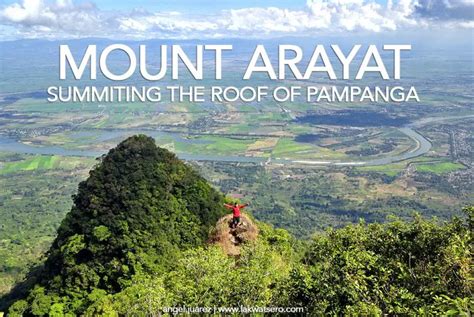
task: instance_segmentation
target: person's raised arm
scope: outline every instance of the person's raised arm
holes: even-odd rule
[[[250,203],[245,203],[247,204],[239,205],[239,208],[243,208],[242,209],[250,205],[248,204]]]
[[[232,205],[228,204],[224,204],[224,208],[225,207],[229,209],[232,209],[234,207]]]

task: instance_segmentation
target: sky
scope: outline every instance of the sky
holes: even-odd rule
[[[306,0],[279,0],[275,1],[263,0],[241,0],[237,1],[233,0],[222,0],[218,1],[214,0],[135,0],[131,1],[115,0],[101,0],[96,2],[97,6],[104,10],[129,10],[137,8],[144,8],[150,10],[163,10],[189,12],[198,11],[202,12],[211,11],[216,12],[222,10],[237,9],[253,7],[266,7],[270,6],[274,7],[292,9],[303,9],[306,5]],[[4,5],[10,5],[19,2],[16,0],[4,0],[0,2]],[[375,2],[382,4],[386,4],[388,0],[375,0]],[[82,0],[80,1],[74,1],[77,3],[89,1]]]
[[[31,38],[54,39],[97,37],[117,39],[144,39],[155,38],[178,39],[229,38],[266,38],[286,36],[318,36],[332,34],[349,36],[355,33],[393,34],[425,31],[433,33],[448,30],[461,30],[471,35],[474,28],[474,0],[278,0],[274,1],[254,0],[148,0],[122,1],[114,0],[0,0],[0,40]]]
[[[282,8],[290,8],[295,9],[302,8],[306,5],[306,0],[280,0],[276,1],[260,0],[242,0],[238,1],[224,0],[217,1],[213,0],[140,0],[127,1],[106,0],[100,0],[95,2],[97,6],[104,10],[131,10],[137,8],[144,8],[150,10],[160,10],[190,12],[197,10],[203,12],[215,11],[230,9],[252,7],[265,7],[270,5],[272,6]],[[4,0],[3,3],[9,5],[10,5],[19,1],[14,0]],[[75,1],[76,3],[87,2],[83,0],[81,1]]]

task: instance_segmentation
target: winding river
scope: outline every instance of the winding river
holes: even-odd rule
[[[405,152],[380,158],[376,158],[358,161],[332,161],[302,160],[269,159],[259,157],[237,156],[204,155],[188,154],[177,154],[181,159],[193,161],[217,161],[251,163],[268,163],[318,165],[347,166],[363,166],[384,165],[406,160],[420,156],[428,152],[431,148],[431,143],[422,135],[416,131],[416,128],[433,122],[474,117],[474,115],[467,116],[439,117],[424,118],[398,129],[410,138],[414,143],[414,147]],[[87,150],[73,149],[69,149],[59,146],[40,146],[27,144],[20,142],[11,136],[0,135],[0,151],[31,154],[98,157],[105,152]],[[73,137],[83,137],[94,136],[97,142],[102,142],[117,139],[123,139],[130,135],[142,133],[157,138],[165,136],[176,141],[191,143],[202,143],[208,141],[189,139],[184,138],[178,133],[174,133],[144,130],[108,130],[104,131],[100,131],[98,135],[96,131],[80,131],[73,133]]]

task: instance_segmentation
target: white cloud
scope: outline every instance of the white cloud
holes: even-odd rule
[[[175,32],[198,32],[218,30],[218,24],[206,21],[198,21],[187,18],[176,12],[173,13],[161,14],[160,13],[152,14],[145,13],[135,17],[121,17],[117,19],[121,30],[136,32],[134,31],[143,32],[147,31],[154,32],[172,33]]]
[[[19,32],[27,37],[49,37],[76,36],[82,33],[88,34],[92,34],[99,29],[110,28],[111,25],[100,26],[104,23],[102,13],[93,4],[89,3],[78,5],[73,4],[71,0],[59,0],[53,3],[47,3],[42,0],[24,0],[21,4],[16,3],[6,7],[0,11],[0,24],[16,27]]]
[[[5,8],[2,13],[5,18],[13,22],[22,23],[48,23],[48,20],[54,19],[54,16],[49,9],[43,10],[43,5],[42,1],[38,0],[24,0],[22,5],[14,4]]]
[[[307,35],[326,32],[380,32],[421,27],[434,27],[439,26],[472,28],[472,12],[473,0],[389,0],[385,6],[371,0],[308,0],[305,9],[293,10],[273,7],[261,8],[249,8],[225,10],[205,16],[185,14],[178,12],[150,12],[142,10],[134,10],[127,12],[104,11],[99,9],[92,3],[77,4],[70,0],[24,0],[20,3],[16,3],[0,8],[0,28],[13,28],[20,37],[40,37],[59,38],[96,36],[101,37],[144,38],[202,38],[225,37],[253,37],[289,35]]]
[[[314,17],[330,19],[331,25],[345,30],[352,31],[360,29],[370,31],[379,32],[383,30],[395,30],[397,27],[397,22],[392,18],[387,17],[390,10],[375,2],[367,2],[360,0],[339,0],[327,1],[309,0],[308,5]]]

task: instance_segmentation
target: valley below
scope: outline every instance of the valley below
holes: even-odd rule
[[[406,84],[416,86],[420,95],[420,103],[325,103],[308,103],[304,100],[278,103],[269,99],[256,103],[237,102],[115,103],[50,103],[46,101],[45,87],[58,84],[50,54],[57,42],[34,42],[24,44],[20,53],[35,61],[32,65],[14,64],[17,57],[10,53],[7,42],[1,62],[3,67],[0,84],[0,234],[0,294],[6,293],[14,284],[23,278],[30,267],[42,262],[44,253],[49,247],[64,216],[70,209],[79,182],[86,179],[90,169],[100,163],[103,155],[129,136],[143,134],[153,137],[158,146],[169,150],[195,168],[211,184],[229,197],[252,203],[249,212],[257,219],[288,230],[298,238],[306,239],[329,228],[337,228],[362,221],[369,223],[385,222],[392,217],[407,219],[418,213],[422,217],[444,221],[460,215],[462,207],[474,204],[474,136],[474,108],[472,102],[472,64],[469,56],[458,55],[454,61],[440,61],[434,56],[423,58],[422,54],[406,61]],[[227,70],[221,85],[241,83],[236,71],[242,58],[238,54],[223,62]],[[307,85],[328,86],[328,79],[309,79]],[[270,85],[269,79],[257,78],[246,85]],[[445,74],[434,79],[424,68],[440,73],[441,66]],[[377,82],[378,78],[367,76],[366,82],[360,83],[369,86]],[[133,78],[126,85],[143,85],[143,81]],[[108,83],[98,80],[94,85],[103,86]],[[182,85],[192,82],[189,78],[183,78]],[[288,79],[281,84],[290,85],[295,81]],[[170,78],[164,78],[163,84],[171,83]],[[205,80],[205,84],[213,84],[212,80]]]

